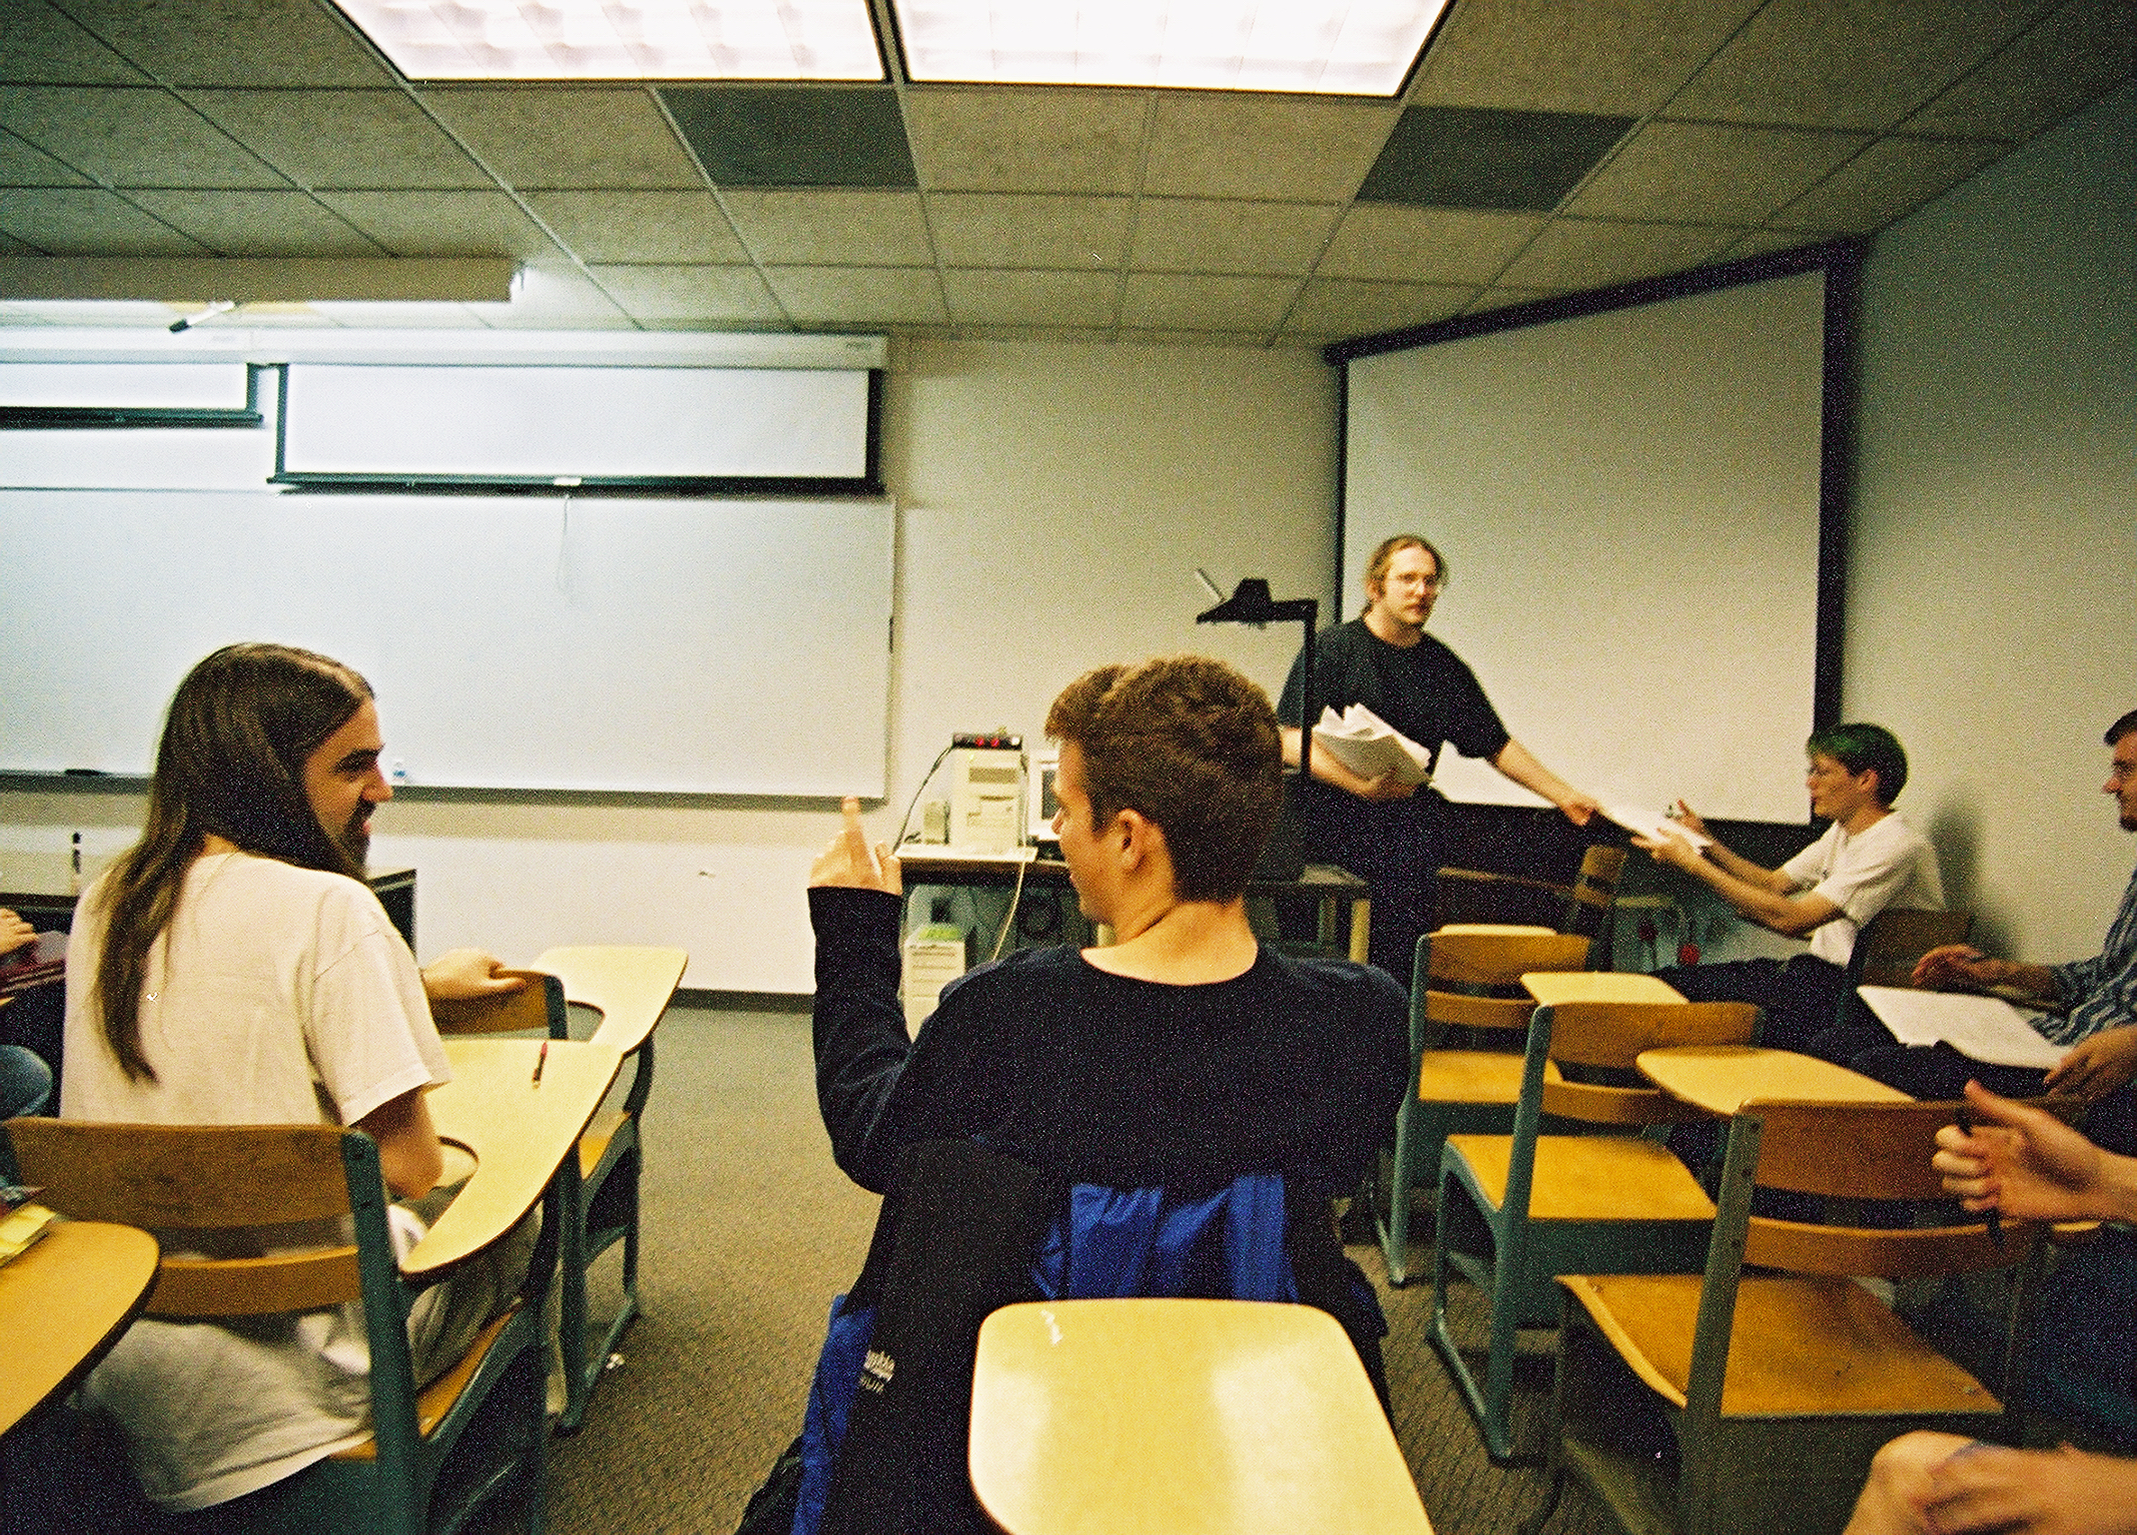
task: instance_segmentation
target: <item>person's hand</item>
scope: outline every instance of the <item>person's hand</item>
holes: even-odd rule
[[[1970,1133],[1953,1124],[1939,1130],[1932,1165],[1942,1176],[1946,1192],[1959,1197],[1967,1210],[1978,1213],[1992,1209],[2012,1218],[2047,1220],[2075,1219],[2107,1214],[2108,1193],[2103,1186],[2104,1153],[2080,1133],[2043,1111],[2001,1097],[1970,1081],[1964,1093],[1979,1123]]]
[[[2053,1451],[2023,1451],[1988,1445],[1971,1446],[1947,1458],[1930,1472],[1927,1489],[1916,1501],[1930,1535],[1962,1535],[2010,1532],[2014,1535],[2130,1535],[2137,1530],[2137,1460],[2077,1451],[2067,1444]]]
[[[1391,769],[1362,782],[1362,786],[1354,791],[1359,798],[1372,802],[1386,802],[1409,798],[1415,795],[1418,785],[1404,781]]]
[[[2124,1026],[2103,1030],[2072,1048],[2058,1065],[2046,1074],[2044,1085],[2052,1092],[2068,1093],[2092,1101],[2137,1077],[2137,1026]]]
[[[465,948],[447,951],[421,970],[425,994],[434,1001],[457,1001],[517,991],[526,984],[525,978],[498,973],[503,969],[501,961],[481,950]]]
[[[811,887],[826,886],[861,888],[902,895],[902,874],[899,860],[883,843],[870,847],[862,824],[858,799],[850,796],[842,801],[842,827],[812,864],[808,882]]]
[[[1683,869],[1690,869],[1702,862],[1704,854],[1686,838],[1664,831],[1653,837],[1635,834],[1631,839],[1633,847],[1648,852],[1655,862],[1668,864]]]
[[[1920,957],[1911,974],[1911,984],[1918,989],[1980,988],[1990,984],[1986,968],[1988,962],[1981,952],[1965,944],[1950,944],[1931,949]]]
[[[34,942],[37,936],[36,929],[27,921],[11,910],[0,908],[0,957],[11,953]]]
[[[1603,808],[1600,802],[1585,793],[1576,792],[1557,807],[1575,826],[1586,826],[1593,817],[1601,813]]]
[[[1712,837],[1701,817],[1694,812],[1685,800],[1681,798],[1676,801],[1673,819],[1678,825],[1697,836]]]

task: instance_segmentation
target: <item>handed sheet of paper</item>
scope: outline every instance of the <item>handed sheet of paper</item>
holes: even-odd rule
[[[1640,807],[1622,804],[1606,804],[1603,808],[1604,817],[1630,832],[1654,840],[1667,836],[1674,836],[1686,841],[1696,848],[1703,849],[1711,844],[1712,839],[1695,832],[1675,820]]]
[[[1430,780],[1432,756],[1424,747],[1393,729],[1362,704],[1353,703],[1340,716],[1331,708],[1325,708],[1312,736],[1317,750],[1326,750],[1352,772],[1368,779],[1392,772],[1403,783],[1421,785]]]
[[[2049,1043],[2027,1020],[2038,1016],[1995,997],[1875,986],[1860,986],[1859,995],[1902,1045],[1931,1045],[1943,1041],[1972,1060],[1989,1064],[2049,1070],[2059,1064],[2070,1048]]]

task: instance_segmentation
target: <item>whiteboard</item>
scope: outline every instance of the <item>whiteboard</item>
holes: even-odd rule
[[[1682,796],[1705,815],[1800,824],[1807,819],[1802,746],[1813,725],[1818,657],[1825,275],[1816,270],[1623,308],[1467,336],[1348,363],[1342,615],[1360,611],[1364,564],[1384,536],[1416,531],[1442,549],[1452,573],[1428,626],[1472,667],[1512,734],[1565,779],[1604,800],[1660,808]],[[1485,765],[1446,753],[1436,782],[1451,798],[1478,803],[1541,804]]]
[[[772,501],[275,494],[272,490],[0,490],[0,771],[148,773],[166,702],[191,664],[225,642],[266,639],[322,651],[362,671],[378,693],[389,771],[399,765],[409,785],[880,798],[886,787],[894,510],[885,500]]]

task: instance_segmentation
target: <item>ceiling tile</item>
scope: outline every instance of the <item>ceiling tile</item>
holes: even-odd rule
[[[1142,186],[1147,195],[1336,202],[1352,197],[1402,110],[1395,104],[1207,91],[1159,92]]]
[[[1457,313],[1479,290],[1473,285],[1379,282],[1316,278],[1308,283],[1284,325],[1286,335],[1330,340],[1373,334],[1433,322]]]
[[[670,86],[660,93],[707,177],[720,186],[909,188],[918,185],[895,92],[887,87],[721,86]]]
[[[294,191],[228,191],[148,190],[129,193],[129,200],[217,254],[270,257],[381,256],[381,248],[305,193]]]
[[[639,321],[698,320],[708,322],[779,322],[786,319],[757,270],[746,265],[654,264],[650,265],[596,265],[589,268],[590,275],[628,315]]]
[[[202,90],[187,92],[187,100],[229,134],[303,187],[351,190],[381,188],[490,189],[496,184],[413,99],[401,90],[270,91],[250,90]]]
[[[1038,194],[938,193],[927,198],[927,215],[942,262],[947,266],[1087,269],[1118,268],[1126,247],[1132,200],[1124,197],[1085,197]]]
[[[1642,278],[1671,274],[1696,268],[1741,237],[1742,230],[1731,228],[1631,223],[1563,217],[1552,220],[1502,276],[1506,285],[1574,290],[1603,287]]]
[[[571,328],[576,329],[632,328],[632,321],[580,269],[561,262],[539,262],[523,267],[515,296],[507,303],[477,303],[464,306],[486,325],[503,329]]]
[[[1296,338],[1289,340],[1260,331],[1181,330],[1160,328],[1130,329],[1124,327],[1105,338],[1112,344],[1154,346],[1235,347],[1261,349],[1277,346],[1305,348],[1319,343]]]
[[[1458,0],[1407,96],[1409,104],[1508,108],[1640,117],[1660,109],[1681,84],[1764,0],[1658,0],[1636,5],[1620,0]]]
[[[73,18],[131,60],[171,85],[237,87],[380,87],[393,85],[396,77],[330,6],[317,0],[127,0],[67,0]]]
[[[1300,285],[1296,279],[1270,276],[1227,276],[1136,273],[1128,276],[1122,293],[1120,324],[1142,328],[1223,331],[1249,329],[1265,333],[1276,330]]]
[[[619,263],[745,263],[750,258],[712,192],[702,190],[682,191],[538,192],[526,194],[527,205],[581,261]]]
[[[2052,0],[1866,0],[1771,0],[1686,86],[1667,108],[1673,117],[1883,131],[1940,93],[2048,7]]]
[[[943,273],[943,285],[953,323],[960,325],[1058,327],[1109,327],[1113,322],[1118,280],[1111,274],[1069,272],[956,270]]]
[[[1902,217],[2002,156],[2009,147],[2001,141],[1889,138],[1880,139],[1822,183],[1772,216],[1771,222],[1788,228],[1860,232],[1870,232]]]
[[[1137,207],[1130,265],[1133,270],[1290,275],[1304,275],[1325,247],[1340,210],[1340,205],[1144,197]]]
[[[0,202],[0,229],[42,254],[117,256],[148,255],[203,255],[209,253],[180,233],[160,223],[113,192],[93,188],[11,190]]]
[[[443,191],[375,192],[319,192],[319,200],[395,255],[443,255],[543,257],[555,254],[554,244],[505,192]]]
[[[901,97],[919,183],[930,190],[1127,194],[1136,190],[1149,92],[1110,90],[909,88]]]
[[[1655,120],[1638,129],[1567,205],[1567,212],[1581,216],[1671,220],[1683,218],[1688,208],[1707,219],[1755,223],[1800,195],[1869,142],[1865,135]]]
[[[157,88],[11,87],[0,93],[0,124],[83,173],[115,187],[285,187],[286,181],[179,100]]]
[[[925,266],[934,262],[918,193],[907,192],[823,190],[813,191],[775,191],[736,189],[721,194],[733,224],[757,261],[770,265]]]
[[[1410,107],[1403,114],[1357,193],[1361,200],[1447,207],[1546,212],[1553,210],[1633,124],[1630,118],[1495,109]]]
[[[1838,231],[1823,232],[1801,228],[1764,228],[1745,231],[1741,238],[1718,254],[1716,260],[1726,262],[1761,255],[1793,250],[1822,243],[1827,236]]]
[[[1904,122],[1906,132],[2018,140],[2029,138],[2137,72],[2137,5],[2130,0],[2071,0]]]
[[[790,266],[768,268],[766,275],[783,308],[796,324],[806,326],[946,325],[950,319],[935,272],[922,268],[855,268]]]
[[[89,184],[88,179],[11,134],[0,130],[0,187],[40,187],[77,186]]]
[[[428,89],[422,100],[506,186],[525,189],[701,187],[705,182],[649,89],[544,87]]]
[[[105,44],[41,0],[5,0],[5,25],[0,27],[0,83],[146,85],[149,77],[111,51]]]
[[[1419,208],[1393,204],[1354,204],[1348,211],[1317,271],[1321,277],[1470,284],[1487,283],[1544,226],[1545,218],[1531,214]]]

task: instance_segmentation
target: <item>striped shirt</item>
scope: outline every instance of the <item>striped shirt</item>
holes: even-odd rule
[[[2070,1004],[2067,1018],[2039,1017],[2034,1024],[2051,1043],[2072,1045],[2110,1028],[2137,1024],[2137,872],[2133,875],[2106,937],[2103,953],[2093,958],[2051,967],[2058,1000]]]

